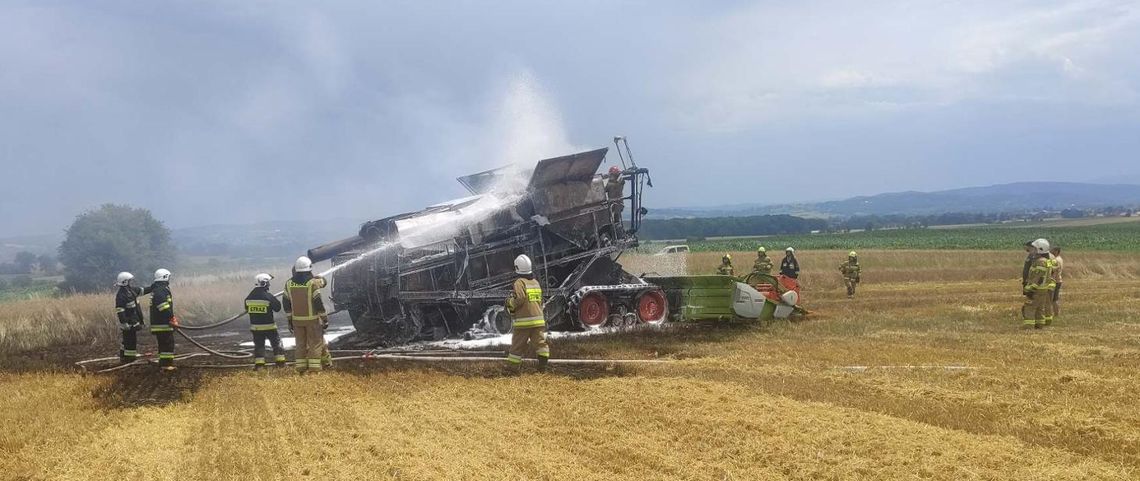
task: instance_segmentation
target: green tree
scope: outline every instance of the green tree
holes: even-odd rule
[[[175,248],[171,240],[170,231],[147,210],[123,205],[104,204],[101,208],[80,214],[67,230],[65,239],[59,248],[59,259],[64,267],[65,280],[60,288],[84,292],[96,291],[111,286],[118,271],[131,271],[141,279],[147,279],[147,274],[160,267],[169,267],[175,256]]]
[[[56,258],[47,254],[42,254],[37,257],[36,265],[37,264],[40,271],[44,275],[56,275],[58,268],[58,262]]]
[[[32,272],[36,265],[37,260],[37,256],[30,252],[22,251],[17,253],[14,259],[14,263],[21,274],[28,274]]]

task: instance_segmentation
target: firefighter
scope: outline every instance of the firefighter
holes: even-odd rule
[[[327,349],[323,335],[323,329],[328,323],[327,316],[319,289],[327,285],[324,278],[312,274],[312,261],[303,255],[296,260],[293,268],[294,274],[286,283],[282,300],[283,306],[291,330],[295,336],[295,366],[298,372],[302,373],[310,371],[315,372],[322,370],[322,364],[331,365],[331,359],[327,359]]]
[[[137,333],[144,325],[143,312],[138,303],[138,297],[142,294],[143,289],[132,285],[134,275],[128,272],[122,272],[118,274],[116,284],[118,288],[115,300],[116,312],[120,326],[122,341],[119,354],[121,363],[129,363],[135,361],[138,355],[137,350]]]
[[[850,299],[854,297],[856,285],[860,282],[860,266],[858,262],[857,254],[854,250],[848,253],[847,261],[840,265],[839,269],[843,277],[847,292],[847,297]]]
[[[273,313],[281,311],[281,303],[269,290],[272,276],[266,273],[262,273],[255,276],[255,286],[245,298],[245,308],[249,317],[254,346],[254,369],[258,370],[266,366],[266,352],[265,343],[269,343],[273,350],[275,365],[279,367],[284,367],[286,363],[286,358]]]
[[[616,225],[620,225],[622,215],[624,208],[624,203],[623,199],[624,193],[625,179],[621,177],[621,169],[616,166],[611,166],[608,171],[608,175],[605,180],[604,189],[608,200],[614,203],[611,209],[613,221]]]
[[[771,259],[767,256],[765,247],[761,246],[757,250],[757,258],[754,263],[753,272],[766,275],[770,275],[771,271],[774,267]]]
[[[716,273],[721,275],[734,276],[734,268],[731,261],[731,255],[726,253],[722,258],[722,262],[717,268]]]
[[[1028,282],[1031,266],[1035,258],[1036,258],[1035,249],[1033,245],[1033,241],[1029,241],[1024,244],[1024,249],[1026,253],[1026,258],[1023,265],[1022,280],[1022,286],[1023,292],[1028,298],[1029,292],[1025,288]]]
[[[159,352],[159,368],[165,371],[173,371],[175,368],[174,364],[175,350],[174,331],[178,325],[178,320],[174,313],[172,295],[169,284],[171,273],[168,269],[157,269],[154,274],[154,283],[143,290],[143,294],[151,294],[150,317],[150,332],[156,336]]]
[[[1044,239],[1037,239],[1031,243],[1034,250],[1035,257],[1030,267],[1025,288],[1027,299],[1022,307],[1023,329],[1034,328],[1040,329],[1050,324],[1052,320],[1052,297],[1055,284],[1053,273],[1055,266],[1054,260],[1050,258],[1048,241]]]
[[[516,273],[519,277],[514,282],[511,293],[505,301],[505,306],[512,319],[512,341],[507,359],[508,363],[521,367],[522,358],[529,348],[533,348],[538,359],[540,373],[546,370],[550,354],[550,350],[546,337],[546,331],[542,303],[542,287],[533,275],[531,259],[525,255],[519,255],[514,262]]]
[[[785,251],[785,257],[782,261],[780,271],[781,275],[794,279],[797,279],[800,271],[800,267],[795,256],[795,250],[791,247],[787,247]]]
[[[1059,316],[1060,310],[1060,292],[1062,287],[1063,279],[1064,260],[1061,255],[1061,248],[1055,246],[1051,248],[1051,253],[1055,266],[1053,273],[1055,283],[1055,287],[1052,298],[1052,308],[1054,321]]]

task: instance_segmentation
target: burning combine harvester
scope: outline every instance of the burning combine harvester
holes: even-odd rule
[[[338,310],[347,310],[357,331],[383,345],[396,345],[418,340],[432,340],[476,334],[506,334],[512,325],[503,305],[515,276],[513,261],[520,253],[533,259],[535,274],[544,287],[544,314],[551,330],[581,330],[606,326],[626,326],[675,320],[763,319],[790,315],[800,289],[793,279],[768,279],[766,284],[750,286],[727,276],[638,277],[626,272],[617,261],[623,252],[638,245],[636,234],[647,211],[641,206],[645,186],[652,187],[648,169],[637,167],[623,138],[614,138],[621,162],[620,178],[628,187],[619,195],[607,196],[606,177],[597,174],[609,149],[605,148],[540,161],[531,171],[501,168],[458,178],[473,196],[366,223],[355,236],[308,250],[308,256],[315,262],[331,259],[334,266],[332,300]]]
[[[596,174],[609,149],[601,149],[542,160],[529,173],[505,167],[458,178],[473,196],[408,213],[364,223],[357,236],[310,249],[307,255],[315,262],[331,258],[334,266],[352,262],[333,274],[332,301],[338,309],[347,310],[356,329],[383,344],[394,345],[421,339],[439,339],[462,335],[474,329],[496,334],[510,332],[511,321],[502,306],[514,279],[513,259],[524,252],[533,259],[535,274],[545,288],[544,310],[549,329],[574,330],[605,325],[663,321],[668,313],[664,291],[624,271],[617,260],[624,251],[637,246],[636,232],[646,211],[641,205],[643,190],[649,179],[649,170],[635,166],[630,155],[622,155],[622,178],[629,187],[622,198],[610,199],[606,197],[605,178]],[[625,200],[629,205],[627,221],[620,218]]]

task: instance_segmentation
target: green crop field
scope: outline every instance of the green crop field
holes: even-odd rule
[[[52,297],[56,292],[56,285],[60,280],[56,278],[44,278],[34,279],[27,276],[7,276],[5,277],[0,277],[0,303],[8,301],[35,298]]]
[[[752,238],[713,239],[687,242],[692,251],[749,251],[761,244],[779,250],[789,245],[801,249],[956,249],[989,250],[1019,249],[1024,242],[1040,237],[1048,238],[1055,245],[1077,250],[1118,251],[1140,251],[1140,221],[1078,226],[1054,226],[1044,225],[1036,227],[981,226],[950,229],[908,229],[828,234],[768,236]],[[653,241],[642,246],[642,252],[654,252],[667,243]]]

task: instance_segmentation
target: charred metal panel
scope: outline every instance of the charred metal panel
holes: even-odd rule
[[[562,182],[548,185],[531,193],[531,197],[536,213],[546,216],[550,216],[590,204],[598,204],[606,200],[604,189],[604,184],[601,178],[592,175],[590,181],[585,182],[575,181]]]
[[[538,162],[531,177],[528,190],[533,192],[552,184],[567,182],[590,182],[597,172],[609,148],[602,148],[596,150],[542,160]]]
[[[478,195],[489,193],[493,191],[495,187],[502,184],[502,179],[506,176],[511,175],[510,168],[506,166],[481,172],[458,177],[457,181],[473,194]]]

